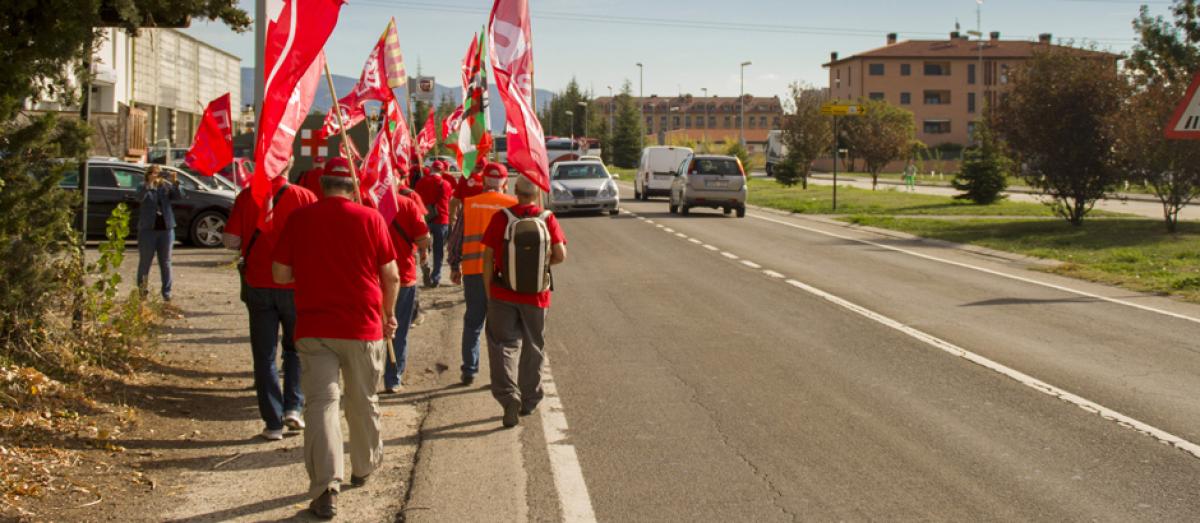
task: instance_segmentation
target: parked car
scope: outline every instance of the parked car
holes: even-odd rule
[[[555,163],[551,169],[551,185],[552,191],[550,205],[551,210],[557,213],[576,212],[607,212],[611,215],[619,215],[619,193],[615,182],[602,163],[591,161],[570,161]]]
[[[635,189],[635,199],[646,201],[652,196],[666,196],[670,194],[674,177],[681,161],[694,153],[690,148],[667,146],[658,146],[644,148],[634,181]]]
[[[183,171],[176,171],[184,194],[182,199],[173,203],[177,222],[176,238],[186,243],[209,248],[219,247],[222,243],[222,234],[235,198],[234,191],[210,188],[194,176]],[[88,194],[88,237],[104,238],[106,231],[106,221],[118,204],[125,203],[131,210],[130,236],[136,236],[136,219],[139,202],[137,194],[144,178],[145,165],[116,161],[100,161],[90,160],[88,166],[89,187]],[[68,171],[60,183],[61,187],[70,190],[78,190],[78,169]]]
[[[178,167],[162,166],[160,167],[168,173],[173,171],[181,174],[181,180],[184,174],[210,189],[215,190],[228,191],[236,193],[240,190],[232,181],[218,173],[213,176],[205,176],[185,166]]]
[[[768,140],[765,153],[766,162],[765,163],[765,171],[767,176],[774,176],[774,167],[780,162],[782,162],[788,153],[787,147],[783,140],[783,132],[780,130],[772,130],[768,132]]]
[[[190,148],[153,148],[149,150],[147,157],[150,164],[159,164],[177,167],[184,165],[184,159]],[[169,163],[167,156],[169,152],[170,156]]]
[[[673,179],[670,191],[669,212],[673,214],[678,212],[685,216],[689,214],[692,207],[704,207],[723,210],[726,215],[736,210],[737,217],[743,218],[745,213],[748,188],[745,170],[738,158],[731,156],[705,155],[690,155],[680,165]]]

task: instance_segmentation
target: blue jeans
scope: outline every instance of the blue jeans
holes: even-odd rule
[[[261,417],[270,431],[283,429],[283,416],[285,412],[301,410],[305,401],[300,388],[301,365],[294,343],[294,330],[296,319],[293,290],[287,289],[260,288],[248,287],[246,304],[249,314],[250,332],[255,388]],[[281,344],[283,348],[283,389],[280,388],[276,358],[276,347]],[[283,333],[282,340],[279,335],[281,325]]]
[[[163,298],[169,300],[171,296],[172,282],[171,257],[175,235],[174,230],[141,229],[137,232],[139,257],[137,276],[137,284],[139,288],[144,290],[147,286],[147,281],[151,265],[157,254],[162,285],[161,292]]]
[[[442,267],[445,255],[445,241],[447,234],[448,224],[441,224],[427,223],[430,233],[432,241],[432,256],[431,281],[437,283],[441,281]]]
[[[482,275],[463,275],[463,284],[466,308],[464,316],[462,339],[462,357],[463,363],[461,370],[463,374],[476,375],[479,370],[480,348],[480,338],[487,315],[488,301],[486,294]]]
[[[398,327],[393,340],[393,347],[396,359],[393,364],[389,357],[385,367],[384,382],[386,388],[394,388],[402,385],[402,375],[406,367],[407,351],[407,336],[411,326],[414,307],[416,300],[416,286],[400,287],[398,294],[395,311]]]

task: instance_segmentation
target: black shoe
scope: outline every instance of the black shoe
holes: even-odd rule
[[[368,481],[370,477],[370,474],[369,474],[359,477],[360,476],[351,475],[350,482],[353,487],[361,487],[365,485]]]
[[[537,408],[537,405],[521,407],[520,416],[530,416]]]
[[[461,377],[461,383],[465,386],[469,386],[473,384],[475,379],[475,374],[463,373]]]
[[[310,503],[309,509],[317,518],[329,520],[335,517],[337,513],[336,502],[338,493],[330,488]]]
[[[517,426],[520,422],[519,418],[519,414],[521,407],[519,403],[515,402],[507,403],[504,408],[503,427],[510,428]]]

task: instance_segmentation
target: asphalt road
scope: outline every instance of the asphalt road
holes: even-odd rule
[[[574,448],[586,493],[561,480],[573,462],[547,456],[548,411],[526,420],[519,435],[528,520],[560,520],[585,503],[599,521],[993,520],[1195,521],[1200,518],[1200,462],[1189,442],[1200,442],[1200,349],[1200,307],[1030,271],[1026,262],[970,253],[754,210],[743,220],[701,210],[686,218],[669,216],[662,201],[625,203],[635,215],[563,217],[571,259],[555,272],[557,288],[548,324],[548,355],[566,429],[561,444]]]

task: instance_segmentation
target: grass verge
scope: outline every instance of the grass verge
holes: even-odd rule
[[[1051,272],[1119,286],[1137,291],[1177,296],[1200,304],[1200,223],[1182,222],[1176,235],[1168,234],[1160,221],[1135,219],[1091,221],[1078,228],[1060,220],[972,219],[950,220],[872,216],[854,216],[844,220],[852,223],[900,231],[924,237],[989,248],[1063,262]]]
[[[791,212],[809,214],[856,214],[992,216],[1054,217],[1050,207],[1041,204],[1003,200],[989,205],[980,205],[943,196],[905,192],[891,187],[883,187],[875,191],[850,187],[838,187],[838,209],[833,210],[832,186],[810,185],[806,191],[799,186],[785,187],[773,180],[751,179],[748,203]],[[1115,214],[1093,211],[1092,216],[1111,216]]]

